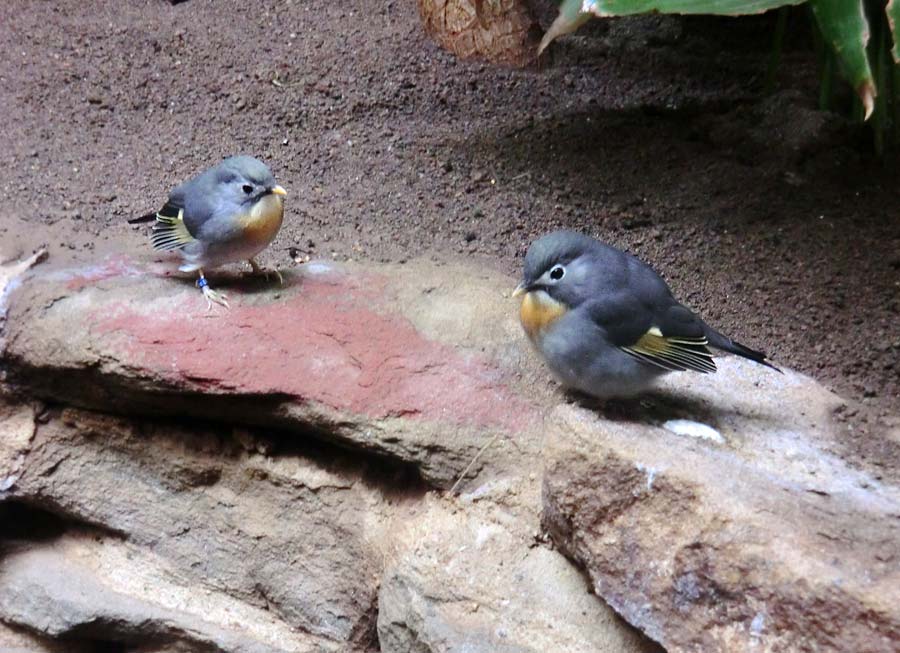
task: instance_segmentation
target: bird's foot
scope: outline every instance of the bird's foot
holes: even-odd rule
[[[230,308],[227,301],[227,297],[224,293],[216,292],[210,288],[205,277],[201,276],[197,281],[196,284],[201,290],[208,303],[207,311],[211,311],[213,303],[219,304],[227,309]]]
[[[263,275],[268,280],[272,274],[277,277],[280,285],[283,285],[283,278],[280,272],[276,269],[271,269],[260,266],[253,258],[247,260],[252,269],[250,274],[257,275]]]

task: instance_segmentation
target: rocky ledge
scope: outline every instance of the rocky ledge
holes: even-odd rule
[[[139,651],[660,651],[894,651],[900,638],[900,492],[896,478],[857,460],[835,412],[844,402],[801,374],[778,375],[738,359],[721,358],[717,375],[672,375],[652,396],[600,407],[566,396],[553,384],[519,332],[509,278],[468,268],[416,262],[397,266],[364,266],[314,262],[288,272],[284,284],[225,276],[210,280],[231,295],[232,310],[210,310],[189,279],[169,275],[165,265],[119,259],[77,268],[6,266],[0,274],[3,397],[0,418],[0,649],[91,651],[104,644]]]

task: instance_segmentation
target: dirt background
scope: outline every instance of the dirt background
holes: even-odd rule
[[[544,231],[563,226],[582,230],[643,257],[666,277],[679,297],[722,331],[860,402],[847,409],[848,428],[866,438],[866,452],[879,456],[872,429],[895,424],[900,400],[900,226],[896,161],[877,162],[866,152],[866,135],[836,115],[817,112],[814,55],[801,44],[806,14],[795,12],[775,96],[761,97],[773,16],[740,20],[650,18],[598,22],[555,45],[538,70],[517,71],[458,61],[432,44],[422,31],[414,0],[354,4],[315,0],[191,0],[173,6],[162,0],[6,1],[0,23],[0,106],[4,118],[0,166],[0,250],[8,256],[46,242],[54,262],[99,259],[116,252],[153,258],[143,232],[125,219],[157,208],[170,187],[227,155],[246,152],[264,158],[289,192],[286,225],[262,262],[287,268],[292,246],[314,256],[392,261],[423,255],[440,260],[462,259],[517,275],[528,243]],[[540,14],[545,27],[554,13],[545,3]]]

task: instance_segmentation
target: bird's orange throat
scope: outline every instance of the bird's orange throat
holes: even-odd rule
[[[260,199],[242,219],[243,236],[249,240],[266,245],[274,239],[281,226],[283,218],[283,201],[281,197],[273,194],[269,194]]]
[[[523,299],[520,310],[520,320],[523,327],[530,339],[534,340],[540,337],[547,328],[568,311],[566,305],[553,299],[543,290],[528,292]]]

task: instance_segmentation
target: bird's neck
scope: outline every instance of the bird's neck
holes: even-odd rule
[[[283,218],[283,203],[282,198],[276,195],[270,194],[263,197],[253,205],[243,221],[243,235],[251,240],[267,244],[274,238],[281,226]]]
[[[527,293],[523,299],[520,310],[520,321],[529,338],[533,340],[538,339],[548,327],[568,311],[566,305],[554,299],[546,292],[542,290],[535,290]]]

